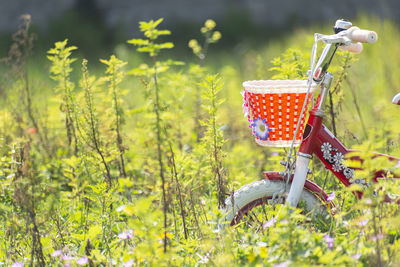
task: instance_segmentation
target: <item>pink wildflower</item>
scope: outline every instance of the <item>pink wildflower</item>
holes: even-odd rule
[[[57,257],[61,255],[62,254],[62,250],[56,250],[50,255],[53,257]]]
[[[134,265],[134,261],[131,259],[129,260],[122,265],[125,267],[130,267]]]
[[[368,219],[364,219],[366,220],[359,221],[357,224],[360,226],[364,226],[368,223]]]
[[[125,240],[126,239],[131,239],[133,236],[133,232],[130,230],[123,232],[119,234],[118,233],[118,238]]]
[[[396,168],[400,168],[400,162],[399,160],[395,167]]]
[[[372,200],[368,198],[366,200],[365,198],[365,203],[368,204],[372,204]]]
[[[87,259],[89,258],[85,256],[80,258],[75,262],[79,265],[84,265],[88,264],[89,259]]]
[[[335,192],[332,192],[327,198],[328,201],[333,201],[335,198]]]
[[[328,247],[331,251],[333,248],[333,246],[334,238],[333,238],[328,234],[327,233],[324,237],[325,242],[328,244]]]
[[[263,228],[268,228],[272,226],[276,221],[277,220],[273,217],[265,223],[263,224]]]
[[[70,261],[72,258],[73,257],[67,254],[65,254],[60,258],[64,261]]]
[[[377,234],[379,235],[374,235],[371,237],[372,241],[380,240],[383,239],[383,234]]]

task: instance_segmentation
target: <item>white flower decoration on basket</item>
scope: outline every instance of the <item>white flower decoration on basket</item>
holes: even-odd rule
[[[270,135],[269,132],[273,131],[268,127],[269,125],[266,121],[266,119],[261,119],[261,117],[257,118],[259,119],[253,119],[253,123],[251,124],[252,128],[252,133],[261,140],[265,140],[264,141],[268,139]]]

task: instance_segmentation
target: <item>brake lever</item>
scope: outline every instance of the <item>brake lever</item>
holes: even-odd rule
[[[323,42],[327,44],[338,44],[347,46],[351,44],[351,40],[348,37],[344,36],[343,32],[340,32],[340,33],[333,35],[325,35],[319,34],[318,36],[318,40]]]

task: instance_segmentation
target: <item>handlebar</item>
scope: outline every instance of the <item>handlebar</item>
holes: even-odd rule
[[[322,82],[338,47],[341,50],[348,51],[356,54],[360,53],[363,49],[362,43],[375,43],[378,38],[377,34],[373,31],[366,30],[362,30],[358,27],[352,26],[351,22],[341,20],[337,20],[334,28],[335,34],[331,35],[325,35],[317,33],[314,36],[315,42],[312,51],[312,77],[315,82],[320,83]],[[316,49],[318,41],[321,41],[326,44],[316,64],[315,63]]]
[[[364,49],[362,43],[372,43],[376,42],[378,38],[377,34],[373,31],[366,30],[362,30],[357,27],[351,27],[351,22],[347,22],[334,28],[336,34],[332,35],[324,35],[316,33],[315,36],[315,46],[319,40],[327,44],[324,49],[319,59],[315,66],[312,76],[315,82],[321,82],[325,75],[335,53],[338,48],[342,50],[347,51],[358,54]]]
[[[346,32],[346,37],[347,37],[354,42],[369,43],[374,43],[377,41],[378,37],[375,31],[363,30],[357,27],[354,26],[343,32]]]
[[[348,51],[357,54],[361,53],[363,49],[362,43],[371,43],[371,44],[376,42],[378,38],[376,32],[367,30],[362,30],[359,28],[354,26],[345,30],[345,29],[333,35],[325,35],[317,34],[319,40],[327,44],[335,44],[341,49],[339,50]]]
[[[358,42],[356,43],[351,43],[350,45],[346,46],[345,45],[339,46],[339,49],[343,51],[346,51],[351,52],[355,54],[358,54],[362,52],[363,48],[363,47],[362,43]]]
[[[376,32],[367,30],[362,30],[359,28],[354,26],[340,33],[350,39],[352,43],[349,45],[345,45],[339,46],[339,50],[351,52],[357,54],[361,53],[363,49],[363,47],[362,43],[375,43],[378,39]]]

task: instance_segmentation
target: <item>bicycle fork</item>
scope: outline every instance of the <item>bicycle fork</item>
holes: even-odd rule
[[[314,107],[310,112],[309,118],[305,128],[302,140],[297,157],[295,166],[294,175],[287,199],[287,204],[293,207],[297,207],[299,201],[302,193],[308,172],[308,167],[311,160],[315,145],[315,141],[320,130],[322,126],[322,122],[324,115],[324,111],[323,109],[324,103],[332,83],[333,77],[330,73],[326,73],[322,82],[321,83],[320,90],[316,105]]]
[[[311,159],[311,156],[307,154],[303,154],[305,155],[299,153],[299,154],[296,161],[294,177],[292,182],[288,196],[288,204],[292,207],[296,207],[300,199],[304,186],[306,179],[306,178],[308,171],[308,166]]]

